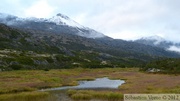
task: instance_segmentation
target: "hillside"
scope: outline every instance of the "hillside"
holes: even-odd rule
[[[77,36],[67,35],[45,34],[43,33],[35,34],[21,31],[1,24],[0,27],[0,39],[1,37],[0,46],[0,59],[1,64],[0,66],[1,70],[6,70],[33,69],[44,69],[49,68],[47,69],[56,68],[63,68],[84,67],[90,68],[109,67],[113,67],[117,66],[120,67],[140,65],[143,61],[138,61],[135,59],[129,59],[125,57],[121,57],[113,55],[103,52],[101,48],[99,47],[104,47],[106,46],[100,45],[94,41],[93,40],[95,39],[88,39]]]

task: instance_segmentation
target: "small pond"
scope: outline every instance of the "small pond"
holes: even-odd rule
[[[126,82],[123,80],[111,80],[107,77],[103,77],[105,78],[98,78],[92,81],[79,81],[79,85],[77,86],[69,86],[61,87],[46,89],[40,90],[43,91],[50,91],[59,90],[74,89],[118,89],[118,87],[124,83]]]
[[[103,77],[105,78],[98,78],[94,80],[90,81],[79,81],[79,85],[75,86],[70,86],[60,87],[47,89],[39,90],[42,91],[46,91],[51,92],[49,93],[53,96],[47,101],[51,101],[75,101],[71,99],[67,94],[67,90],[70,89],[91,89],[95,90],[106,89],[118,89],[118,87],[124,83],[126,82],[123,80],[111,80],[107,77]],[[92,101],[98,101],[94,99],[93,99]],[[97,100],[100,101],[104,101],[102,100]]]

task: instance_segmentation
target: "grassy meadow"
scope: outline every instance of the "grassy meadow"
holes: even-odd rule
[[[76,85],[78,84],[78,80],[92,80],[98,77],[108,77],[111,79],[122,79],[126,81],[126,83],[121,86],[120,86],[118,90],[68,90],[67,93],[72,99],[77,100],[81,99],[82,100],[88,100],[96,98],[97,99],[105,99],[109,101],[118,101],[123,99],[123,94],[136,93],[171,93],[180,93],[180,75],[157,74],[147,73],[141,72],[140,73],[138,68],[113,68],[93,69],[81,68],[78,68],[74,69],[56,69],[47,71],[41,70],[26,70],[12,71],[8,71],[0,72],[0,101],[43,101],[48,101],[50,95],[49,92],[39,92],[36,90],[55,87],[66,86],[71,86]],[[44,99],[47,98],[46,100]]]

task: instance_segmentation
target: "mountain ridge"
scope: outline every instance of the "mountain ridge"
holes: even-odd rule
[[[88,38],[99,38],[108,37],[103,34],[94,30],[83,26],[79,24],[73,20],[66,16],[61,14],[60,13],[53,17],[48,19],[44,18],[20,18],[16,16],[0,13],[0,23],[3,23],[12,27],[23,29],[28,29],[39,30],[47,32],[47,31],[49,32],[58,33],[56,34],[63,33],[74,34]],[[74,30],[70,30],[68,31],[69,28],[71,28]],[[42,24],[44,26],[41,28]]]
[[[169,41],[168,41],[165,39],[159,36],[152,36],[148,37],[143,37],[134,41],[135,42],[143,44],[148,45],[155,47],[159,47],[166,50],[171,51],[177,52],[180,53],[180,43],[176,43]]]

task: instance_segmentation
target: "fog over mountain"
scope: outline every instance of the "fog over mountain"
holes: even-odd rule
[[[180,42],[179,38],[180,36],[180,24],[179,20],[180,14],[179,10],[180,8],[180,0],[162,0],[164,1],[156,0],[113,0],[113,2],[110,0],[98,0],[94,1],[90,0],[65,0],[67,1],[61,0],[6,0],[2,0],[0,4],[0,12],[19,16],[24,18],[28,17],[45,18],[51,18],[55,15],[59,13],[59,12],[68,16],[74,20],[82,25],[93,29],[115,39],[134,40],[143,37],[158,35],[169,41],[176,42]]]
[[[180,53],[180,43],[176,43],[171,41],[169,41],[159,36],[151,36],[149,37],[143,37],[134,41],[135,42],[143,44],[148,45],[155,47],[159,47],[165,49],[165,50],[174,51]]]

